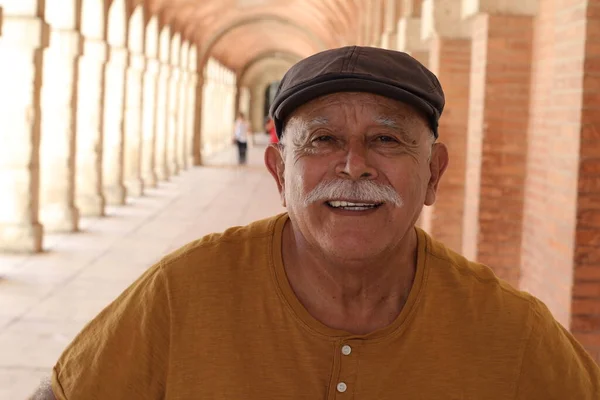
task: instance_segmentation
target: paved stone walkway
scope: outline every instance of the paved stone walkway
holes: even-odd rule
[[[138,276],[162,256],[188,242],[209,233],[221,231],[231,226],[245,224],[283,211],[274,182],[263,165],[264,135],[260,135],[259,144],[249,150],[249,164],[243,167],[236,166],[236,155],[233,147],[207,160],[209,166],[187,170],[139,198],[130,198],[126,206],[109,208],[107,217],[83,219],[81,233],[48,235],[45,240],[46,253],[35,255],[0,255],[0,400],[25,400],[35,389],[41,379],[49,375],[51,368],[64,348],[88,321],[117,296]]]

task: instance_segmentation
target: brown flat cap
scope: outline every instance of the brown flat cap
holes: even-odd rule
[[[282,79],[270,109],[270,113],[275,123],[278,137],[281,138],[284,120],[298,107],[318,97],[337,92],[350,91],[374,93],[410,104],[425,114],[428,118],[436,138],[438,137],[438,121],[443,111],[445,99],[441,85],[436,76],[418,61],[406,53],[372,47],[349,46],[325,51],[313,55],[300,61],[289,69]]]

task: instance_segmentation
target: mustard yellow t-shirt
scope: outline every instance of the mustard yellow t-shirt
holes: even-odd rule
[[[273,218],[205,237],[171,254],[150,269],[85,327],[56,363],[53,376],[53,389],[58,399],[112,400],[153,399],[312,399],[390,400],[395,399],[472,400],[596,400],[600,399],[600,372],[596,364],[566,330],[559,325],[540,301],[499,281],[487,267],[465,260],[418,230],[418,266],[413,288],[399,318],[388,327],[366,335],[353,335],[326,327],[311,316],[294,295],[284,272],[281,253],[281,235],[288,216],[283,214]]]

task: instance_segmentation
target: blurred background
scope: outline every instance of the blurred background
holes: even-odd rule
[[[298,60],[328,48],[359,44],[406,51],[438,75],[447,96],[439,137],[450,149],[450,166],[440,186],[438,202],[422,212],[418,225],[459,253],[491,266],[500,277],[542,299],[557,318],[600,362],[600,0],[0,0],[0,399],[25,399],[49,372],[61,352],[79,330],[148,267],[167,252],[205,234],[282,212],[276,186],[262,165],[263,150],[269,144],[268,109],[283,73]],[[249,125],[247,162],[240,165],[232,137],[240,111]]]

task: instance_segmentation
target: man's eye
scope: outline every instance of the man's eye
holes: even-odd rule
[[[313,142],[322,143],[324,143],[334,141],[334,139],[332,136],[328,135],[320,135],[322,136],[318,136],[313,139]]]
[[[394,137],[386,135],[381,135],[376,138],[377,141],[384,143],[394,143],[398,141],[394,138]]]

